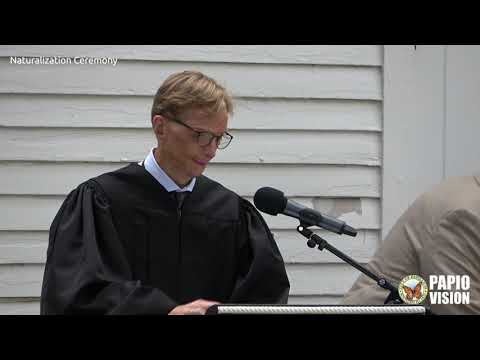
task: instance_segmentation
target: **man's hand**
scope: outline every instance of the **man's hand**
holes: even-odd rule
[[[201,299],[199,299],[189,303],[175,307],[168,315],[204,315],[209,307],[216,304],[220,304],[217,302]]]

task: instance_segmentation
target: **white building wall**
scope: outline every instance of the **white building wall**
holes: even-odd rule
[[[480,45],[404,45],[385,46],[384,79],[384,113],[382,195],[382,237],[385,237],[397,219],[419,195],[447,177],[475,174],[480,171],[480,82]]]
[[[230,124],[235,140],[226,151],[220,151],[206,173],[252,201],[255,191],[262,186],[277,187],[295,200],[340,218],[360,230],[356,238],[321,232],[330,243],[361,262],[367,263],[380,241],[381,220],[383,72],[383,46],[302,46],[0,46],[0,313],[37,313],[50,224],[67,193],[82,181],[130,162],[141,160],[155,143],[149,117],[153,95],[164,79],[171,73],[188,69],[200,70],[220,81],[235,96],[236,110]],[[265,215],[286,262],[291,285],[290,303],[336,303],[359,273],[328,252],[309,249],[304,238],[296,232],[296,220],[286,217]],[[56,56],[119,57],[117,65],[10,65],[10,56]]]

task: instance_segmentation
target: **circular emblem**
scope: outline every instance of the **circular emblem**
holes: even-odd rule
[[[428,288],[427,284],[425,280],[419,276],[415,275],[409,275],[402,279],[399,284],[398,290],[400,298],[407,304],[413,305],[422,303],[425,299],[428,293]]]

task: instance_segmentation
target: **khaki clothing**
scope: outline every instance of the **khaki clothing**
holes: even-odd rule
[[[406,276],[414,274],[423,277],[428,284],[430,275],[470,275],[470,305],[448,304],[430,304],[430,293],[424,305],[430,306],[432,312],[438,314],[480,314],[480,175],[450,178],[419,197],[402,215],[387,236],[367,266],[374,273],[385,278],[395,286]],[[342,304],[383,304],[389,293],[362,273],[344,298]]]

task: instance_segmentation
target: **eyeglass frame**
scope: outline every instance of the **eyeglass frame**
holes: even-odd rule
[[[222,150],[229,146],[229,145],[233,139],[233,135],[225,131],[222,135],[217,136],[211,132],[207,131],[200,131],[196,130],[182,121],[179,120],[172,117],[169,117],[165,116],[166,119],[182,125],[187,128],[196,133],[197,137],[197,142],[198,142],[201,135],[201,134],[206,133],[210,135],[211,136],[210,140],[207,144],[203,145],[198,144],[203,147],[206,147],[210,145],[213,139],[218,139],[216,140],[217,144],[217,148]],[[225,135],[229,136],[230,140],[228,141],[226,146],[222,148],[219,147],[220,143],[220,142]]]

